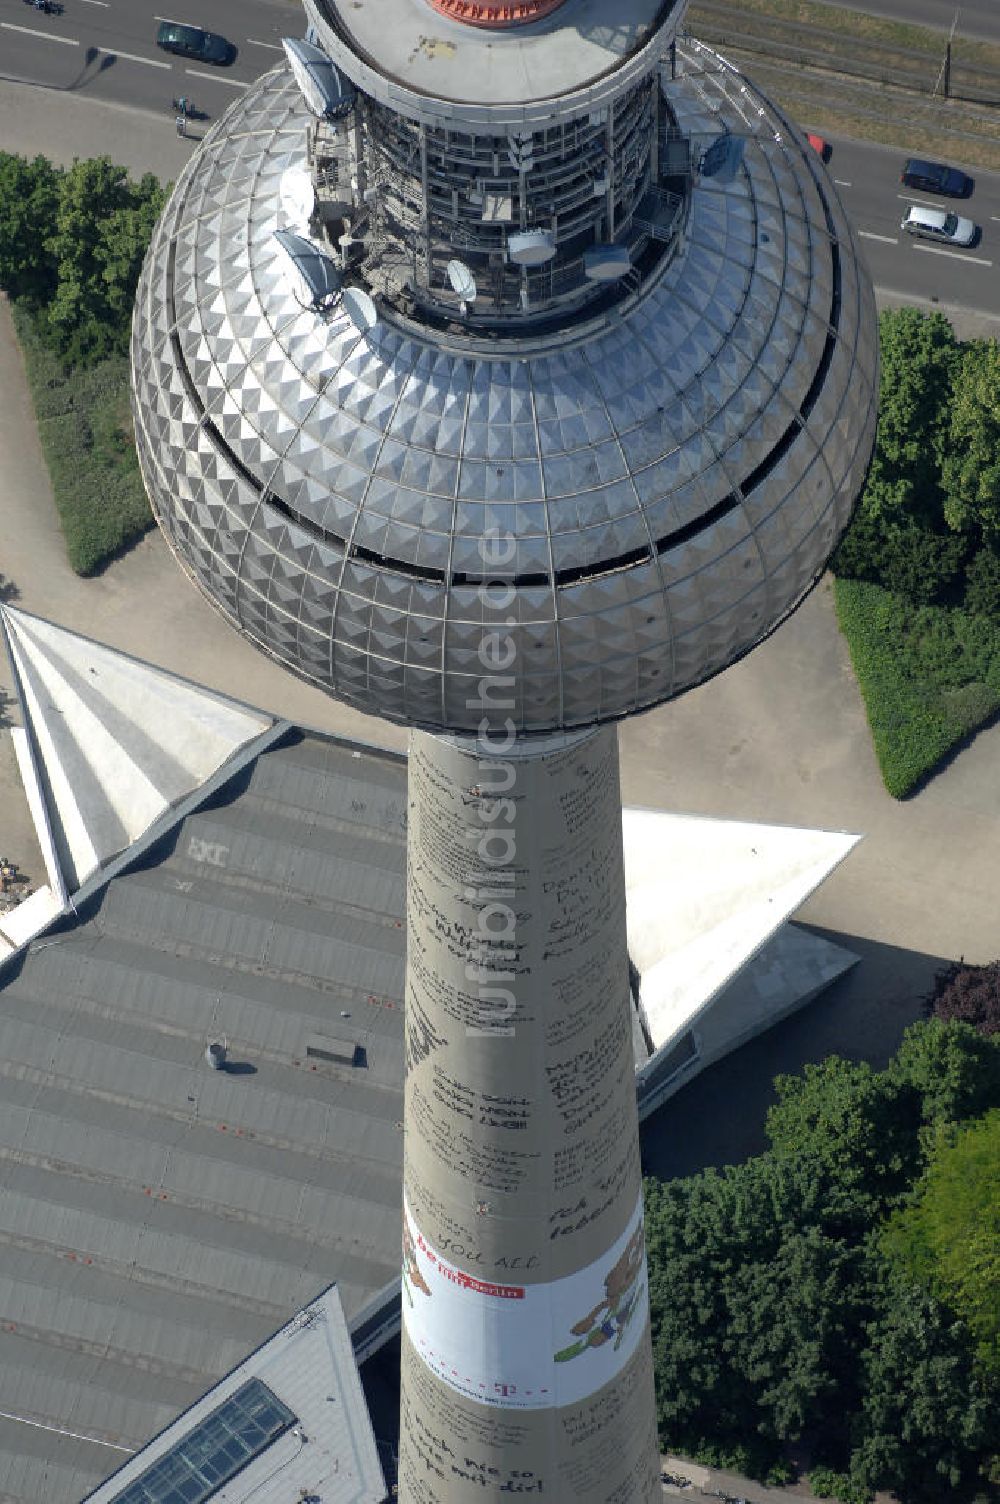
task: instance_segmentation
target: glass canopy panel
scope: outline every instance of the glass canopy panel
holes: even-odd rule
[[[296,1417],[259,1378],[250,1379],[189,1431],[112,1500],[109,1504],[202,1504],[295,1424]]]

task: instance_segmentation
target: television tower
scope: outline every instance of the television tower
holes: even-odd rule
[[[615,721],[668,700],[725,668],[783,621],[819,577],[864,484],[876,427],[877,329],[872,290],[830,178],[800,132],[721,56],[679,33],[683,0],[304,0],[308,29],[207,135],[180,178],[155,233],[138,294],[133,339],[135,437],[154,512],[182,565],[239,630],[294,671],[362,710],[410,725],[400,1498],[411,1504],[454,1504],[519,1495],[608,1504],[655,1499],[659,1474],[631,1035]]]

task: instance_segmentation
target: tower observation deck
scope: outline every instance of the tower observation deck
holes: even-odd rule
[[[874,434],[877,351],[873,295],[832,182],[798,130],[716,53],[676,33],[684,6],[647,0],[568,0],[541,20],[495,32],[441,15],[424,0],[355,5],[305,0],[310,29],[338,79],[335,103],[315,114],[288,67],[264,76],[210,133],[181,178],[156,234],[138,300],[134,330],[137,438],[152,505],[185,566],[242,630],[310,680],[372,713],[433,728],[476,729],[466,706],[483,618],[484,542],[500,531],[512,540],[503,571],[516,589],[517,730],[526,733],[588,725],[660,703],[724,667],[778,623],[816,579],[847,521],[865,475]],[[360,335],[341,301],[310,308],[296,289],[273,231],[295,221],[331,259],[346,282],[374,296],[380,323]]]
[[[303,677],[361,710],[412,725],[408,830],[404,1270],[400,1497],[408,1504],[458,1504],[519,1493],[584,1504],[650,1504],[660,1493],[628,992],[615,720],[677,697],[745,654],[792,611],[821,574],[864,484],[875,435],[878,358],[874,296],[832,181],[798,129],[721,56],[680,31],[685,0],[305,0],[306,37],[286,39],[286,62],[245,91],[194,152],[157,225],[137,296],[132,346],[135,429],[140,462],[155,514],[182,566],[242,633]]]

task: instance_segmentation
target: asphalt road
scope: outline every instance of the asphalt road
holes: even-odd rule
[[[954,200],[905,189],[899,179],[906,154],[898,149],[830,138],[833,149],[828,166],[842,200],[860,238],[863,251],[877,288],[901,296],[979,311],[1000,319],[1000,174],[970,169],[976,185],[968,200]],[[910,204],[952,209],[975,222],[980,230],[978,241],[967,249],[945,247],[910,237],[900,231],[900,222]]]
[[[960,14],[955,36],[1000,43],[1000,5],[997,0],[837,0],[842,8],[949,31],[957,10]]]
[[[303,12],[296,0],[205,0],[194,10],[172,16],[221,33],[238,47],[237,60],[227,68],[213,68],[175,58],[155,47],[155,34],[165,0],[66,0],[62,16],[45,16],[21,0],[0,0],[0,76],[40,85],[55,95],[74,95],[171,114],[171,98],[185,93],[209,122],[218,117],[248,83],[281,60],[280,36],[303,32]],[[898,182],[904,153],[864,143],[834,140],[830,169],[858,232],[878,289],[903,299],[916,299],[1000,319],[1000,175],[978,172],[972,200],[956,206],[981,226],[981,240],[967,251],[932,245],[900,235],[899,222],[908,203],[934,202],[933,197],[907,194]],[[940,18],[953,0],[865,0],[866,8],[884,7],[914,19],[933,13]],[[1000,0],[964,0],[963,13],[993,17],[1000,37]]]
[[[302,35],[305,25],[303,9],[291,0],[204,0],[192,9],[173,14],[162,0],[66,0],[62,15],[46,15],[22,0],[0,0],[0,77],[39,84],[60,92],[81,93],[119,104],[170,111],[172,98],[184,94],[210,119],[217,118],[247,84],[282,60],[281,35]],[[164,19],[185,21],[222,34],[239,48],[235,62],[226,68],[185,61],[162,51],[154,43],[159,22]]]

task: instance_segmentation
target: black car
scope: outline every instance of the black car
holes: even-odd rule
[[[905,164],[900,180],[905,187],[953,197],[965,198],[971,195],[974,186],[973,180],[961,171],[943,164],[910,157]]]
[[[235,59],[237,48],[221,36],[190,25],[165,20],[158,27],[156,42],[160,48],[186,58],[219,65],[227,65]]]

